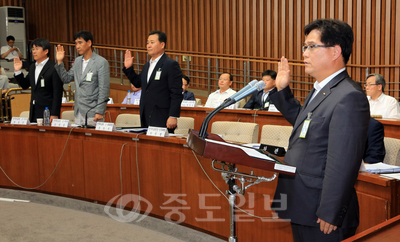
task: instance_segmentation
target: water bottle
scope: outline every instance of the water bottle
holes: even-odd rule
[[[128,89],[127,100],[127,104],[129,104],[130,106],[131,102],[130,89],[129,91]]]
[[[46,108],[45,106],[45,109],[43,115],[43,122],[44,126],[50,126],[50,111],[47,106]]]

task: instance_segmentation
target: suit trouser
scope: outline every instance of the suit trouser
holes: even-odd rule
[[[352,236],[355,234],[357,227],[353,228],[338,228],[334,231],[329,234],[324,234],[320,229],[320,227],[315,227],[307,226],[291,223],[292,231],[294,242],[339,242]]]

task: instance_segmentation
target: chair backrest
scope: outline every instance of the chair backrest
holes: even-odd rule
[[[179,117],[177,120],[177,127],[174,131],[175,134],[180,134],[187,135],[189,129],[194,129],[194,118],[190,117]]]
[[[140,115],[138,114],[119,114],[116,119],[115,124],[116,127],[139,127],[141,126]]]
[[[290,136],[293,128],[292,126],[269,125],[263,125],[261,133],[260,142],[260,143],[265,144],[284,147],[288,147],[289,141]]]
[[[61,119],[65,119],[69,120],[71,124],[74,124],[75,123],[75,119],[74,112],[73,110],[69,110],[67,111],[63,111],[61,115]]]
[[[400,140],[398,139],[387,137],[384,138],[384,143],[386,151],[386,154],[383,163],[400,166]]]
[[[227,141],[231,141],[247,143],[257,143],[258,141],[259,125],[255,123],[237,122],[221,121],[217,121],[212,124],[211,133],[222,135],[222,138]]]
[[[246,99],[241,99],[239,102],[238,108],[243,108],[246,103]]]
[[[25,111],[21,112],[19,117],[25,117],[29,118],[30,111]]]
[[[18,117],[23,111],[31,109],[30,108],[31,93],[21,93],[19,94],[15,94],[7,95],[9,98],[9,104],[7,99],[6,107],[7,113],[9,108],[11,111],[11,117],[9,117],[10,121],[12,116],[13,117]],[[8,89],[11,90],[13,89]]]
[[[199,105],[201,105],[201,103],[202,103],[200,98],[194,98],[196,99],[196,103],[197,107]]]

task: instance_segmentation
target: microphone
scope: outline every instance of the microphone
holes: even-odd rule
[[[263,90],[266,86],[265,82],[264,81],[260,81],[253,86],[249,88],[246,88],[246,87],[237,92],[236,95],[231,96],[231,99],[235,100],[235,103],[246,97],[256,91],[256,90],[259,91]]]
[[[84,128],[94,128],[94,126],[88,126],[87,124],[87,120],[89,111],[101,104],[108,102],[110,99],[108,98],[102,102],[99,103],[92,107],[86,112],[85,117],[85,123]]]
[[[257,90],[260,91],[264,88],[265,88],[266,84],[262,81],[257,82],[257,80],[254,80],[250,83],[255,83],[252,87],[249,82],[249,84],[248,85],[227,99],[219,106],[206,116],[206,118],[204,119],[199,132],[199,137],[203,138],[203,139],[207,136],[206,131],[208,127],[208,124],[212,117],[217,113],[226,107],[227,107],[239,101],[252,93]]]
[[[233,99],[238,96],[241,92],[246,91],[257,84],[258,82],[258,80],[254,79],[256,80],[253,80],[249,83],[243,88],[234,94],[229,98],[227,99],[231,99],[229,100]]]

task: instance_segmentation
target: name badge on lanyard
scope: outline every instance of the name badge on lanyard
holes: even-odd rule
[[[303,126],[301,130],[301,132],[299,136],[299,138],[305,138],[308,131],[309,126],[311,121],[312,112],[309,112],[308,115],[307,119],[304,121]]]
[[[42,76],[40,81],[41,83],[41,87],[45,87],[45,81],[43,77]]]
[[[160,80],[161,74],[161,68],[159,68],[159,69],[156,73],[155,80]]]
[[[93,74],[90,70],[87,74],[86,79],[86,81],[90,81],[88,82],[92,81],[92,78]]]

